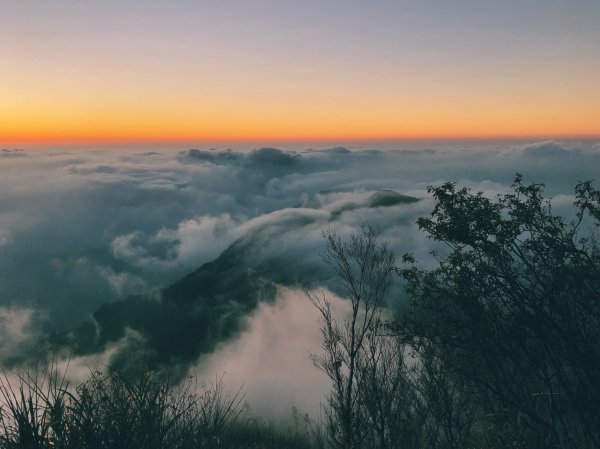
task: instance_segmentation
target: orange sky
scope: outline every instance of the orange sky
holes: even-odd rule
[[[83,7],[68,1],[60,7],[25,1],[0,9],[0,59],[7,62],[0,71],[0,146],[39,143],[88,143],[144,141],[378,140],[495,137],[600,137],[600,60],[597,56],[600,32],[584,27],[600,16],[600,6],[576,12],[559,8],[551,0],[544,11],[518,11],[518,2],[497,12],[484,9],[472,17],[451,11],[444,15],[432,8],[422,7],[407,18],[405,12],[387,1],[378,9],[355,5],[339,17],[331,5],[271,8],[271,16],[257,15],[245,6],[247,16],[235,15],[236,9],[195,9],[186,2],[173,8],[143,7],[130,1],[124,9],[112,4]],[[475,3],[460,2],[471,14]],[[349,34],[346,25],[357,31]]]

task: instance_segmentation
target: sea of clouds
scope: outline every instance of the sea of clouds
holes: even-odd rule
[[[543,182],[556,210],[569,214],[574,184],[599,176],[600,144],[592,142],[544,142],[515,144],[503,143],[400,146],[395,150],[348,150],[344,148],[293,151],[265,148],[248,151],[191,149],[155,152],[104,150],[53,151],[0,149],[0,359],[25,350],[45,333],[71,328],[90,316],[101,304],[164,287],[215,258],[236,241],[254,235],[260,244],[252,257],[263,260],[274,260],[272,277],[279,285],[276,302],[261,305],[247,317],[246,329],[234,339],[218,345],[216,352],[200,359],[188,369],[203,376],[226,370],[235,382],[245,382],[248,398],[261,411],[278,413],[289,404],[314,412],[318,407],[317,396],[302,393],[326,389],[326,382],[310,365],[308,354],[318,350],[317,316],[300,291],[299,284],[334,288],[335,281],[318,256],[323,249],[322,230],[330,229],[347,236],[365,222],[373,224],[397,254],[412,251],[423,264],[432,263],[428,255],[432,243],[415,227],[416,218],[429,214],[434,204],[426,188],[450,180],[491,196],[508,191],[517,171],[523,174],[526,182]],[[418,198],[418,202],[374,207],[372,197],[383,189]],[[395,286],[390,303],[402,304],[401,286]],[[267,390],[279,396],[278,406],[264,399]],[[99,354],[97,359],[109,364],[111,349]],[[339,310],[344,310],[343,300],[336,298]]]

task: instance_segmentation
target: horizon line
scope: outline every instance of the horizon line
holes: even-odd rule
[[[408,136],[322,137],[317,136],[311,137],[240,137],[222,138],[198,137],[162,138],[158,139],[137,137],[123,138],[106,137],[102,138],[16,138],[0,139],[0,148],[32,146],[34,147],[63,145],[68,146],[92,146],[109,147],[127,145],[152,145],[163,146],[180,144],[191,145],[198,144],[202,145],[211,144],[261,144],[267,147],[271,144],[311,144],[309,143],[338,145],[349,144],[404,143],[449,142],[491,142],[535,140],[537,141],[554,140],[587,141],[600,140],[600,133],[596,134],[542,134],[520,135],[469,135],[429,136]]]

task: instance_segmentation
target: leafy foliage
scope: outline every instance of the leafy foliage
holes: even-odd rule
[[[339,275],[353,308],[350,317],[339,324],[325,296],[308,295],[320,311],[323,354],[314,361],[332,380],[332,391],[326,407],[325,447],[466,449],[471,448],[600,448],[600,251],[594,234],[600,223],[600,191],[589,181],[575,186],[574,217],[570,221],[554,213],[541,184],[526,185],[518,174],[509,193],[492,198],[449,183],[427,189],[438,202],[429,217],[418,219],[418,226],[442,247],[433,253],[439,263],[433,270],[421,269],[411,254],[403,256],[404,268],[396,268],[412,301],[412,309],[396,321],[384,323],[382,306],[385,289],[378,290],[367,284],[367,291],[354,289],[372,268],[378,273],[367,279],[388,279],[390,254],[368,226],[347,242],[327,232],[325,260]]]
[[[466,386],[471,395],[469,402],[471,419],[483,429],[487,447],[556,447],[583,448],[600,446],[600,252],[594,238],[593,228],[599,225],[600,192],[589,182],[577,184],[574,205],[577,209],[574,219],[569,221],[553,213],[550,202],[543,198],[543,186],[539,184],[524,185],[521,176],[517,176],[511,193],[492,199],[450,183],[428,188],[438,202],[430,217],[418,219],[419,227],[448,248],[447,254],[438,257],[439,266],[431,271],[418,269],[410,255],[404,257],[413,267],[401,271],[414,304],[413,313],[398,327],[404,338],[422,354],[428,354],[431,374],[447,376],[454,387]],[[464,442],[448,447],[463,447]]]

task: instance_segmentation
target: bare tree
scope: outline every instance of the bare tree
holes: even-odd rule
[[[421,368],[410,348],[397,336],[390,335],[388,324],[380,320],[366,338],[365,356],[359,359],[359,370],[362,374],[362,382],[359,389],[359,402],[362,409],[361,417],[364,417],[364,431],[369,442],[366,446],[379,449],[406,448],[422,448],[425,436],[423,431],[428,415],[423,398],[417,386]]]
[[[365,384],[369,365],[373,360],[373,337],[380,328],[382,304],[394,271],[395,256],[385,243],[379,243],[377,230],[368,225],[363,225],[359,233],[352,235],[349,241],[342,240],[336,233],[330,230],[323,233],[327,248],[321,258],[325,261],[341,279],[346,297],[350,300],[351,309],[350,316],[340,322],[333,314],[330,301],[323,291],[305,293],[321,314],[322,354],[312,356],[314,364],[328,376],[332,383],[332,391],[328,399],[326,414],[327,433],[331,444],[335,447],[353,449],[363,447],[363,441],[366,434],[365,429],[369,411],[361,403],[361,390]]]

